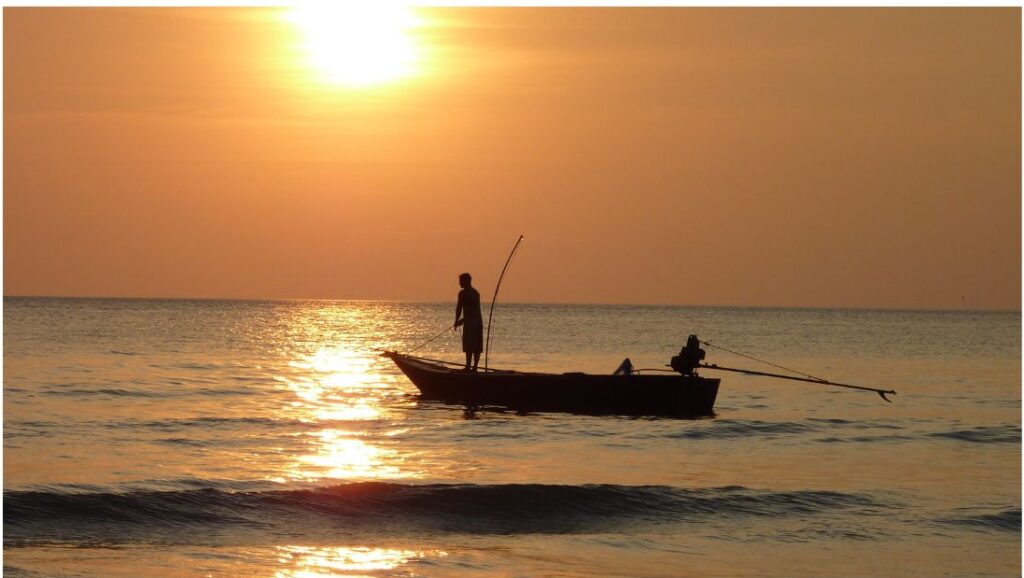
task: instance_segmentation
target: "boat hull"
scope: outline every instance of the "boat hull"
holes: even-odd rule
[[[579,373],[533,373],[504,371],[470,372],[449,368],[420,358],[389,352],[384,355],[390,358],[421,392],[421,398],[472,407],[496,406],[523,412],[559,412],[601,415],[635,415],[695,417],[712,415],[720,383],[719,379],[677,374],[655,375],[644,374],[622,375],[599,375]]]

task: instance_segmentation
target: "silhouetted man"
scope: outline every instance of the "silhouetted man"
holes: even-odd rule
[[[479,292],[471,284],[471,274],[464,273],[459,276],[460,291],[458,298],[453,329],[464,325],[462,337],[463,349],[466,356],[466,370],[477,371],[480,355],[483,350],[483,331]]]

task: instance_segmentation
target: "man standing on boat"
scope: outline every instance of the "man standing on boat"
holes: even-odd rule
[[[483,327],[479,293],[471,284],[471,274],[464,273],[459,276],[460,291],[458,298],[453,329],[463,325],[462,343],[466,358],[466,371],[477,371],[480,356],[483,350]]]

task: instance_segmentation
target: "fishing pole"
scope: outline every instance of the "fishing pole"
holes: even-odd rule
[[[876,392],[885,401],[892,403],[885,395],[896,395],[896,391],[834,382],[800,371],[789,368],[717,345],[703,340],[699,342],[706,346],[715,348],[780,369],[805,377],[799,377],[742,369],[724,367],[713,364],[699,364],[698,367],[728,371],[732,371],[751,375],[764,376],[841,387]]]
[[[485,354],[485,371],[488,367],[489,348],[491,333],[491,327],[494,307],[500,286],[506,271],[510,263],[524,236],[521,234],[515,244],[506,261],[498,280],[492,300],[488,318]]]
[[[432,342],[441,336],[448,332],[448,331],[452,327],[448,326],[439,333],[433,337],[422,343],[416,347],[408,351],[408,353],[412,353]]]
[[[822,378],[799,371],[788,368],[777,364],[726,348],[725,347],[701,340],[700,343],[706,346],[719,349],[738,356],[742,357],[780,369],[818,381],[827,381]]]
[[[891,403],[893,401],[886,397],[887,394],[892,395],[897,395],[896,391],[834,382],[818,378],[811,379],[750,370],[725,367],[719,366],[715,364],[701,364],[697,367],[715,370],[729,371],[742,373],[750,375],[763,376],[834,386],[875,392],[884,400]]]

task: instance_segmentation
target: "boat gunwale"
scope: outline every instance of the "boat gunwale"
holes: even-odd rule
[[[691,377],[706,380],[718,380],[719,378],[710,378],[696,375],[688,376],[672,371],[666,371],[667,375],[643,375],[638,371],[629,375],[621,375],[601,373],[590,373],[575,371],[558,373],[548,372],[535,372],[487,368],[477,371],[468,372],[463,369],[456,369],[448,366],[455,366],[466,367],[461,363],[451,362],[420,357],[393,351],[384,351],[382,355],[391,359],[397,363],[397,357],[422,366],[426,369],[440,373],[460,375],[467,374],[475,375],[479,377],[490,375],[548,376],[554,376],[623,377],[629,378],[636,377],[677,377],[685,379]]]
[[[400,358],[424,366],[435,371],[453,374],[467,373],[464,370],[456,369],[447,366],[465,366],[465,364],[425,358],[393,351],[385,351],[382,355],[391,359],[397,363],[396,358]],[[555,373],[535,372],[528,372],[504,369],[484,368],[484,369],[468,373],[474,373],[480,375],[496,374],[499,375],[560,375]]]

